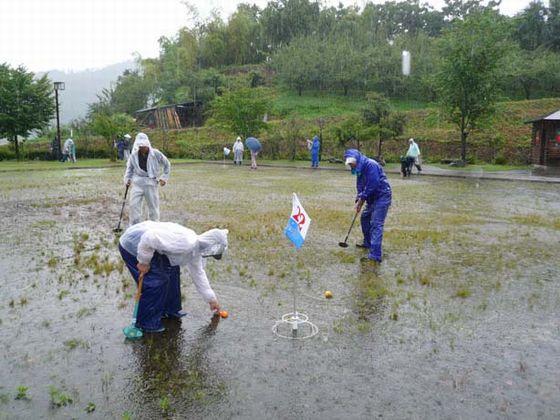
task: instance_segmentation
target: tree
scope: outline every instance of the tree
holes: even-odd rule
[[[451,29],[446,31],[441,41],[441,67],[437,77],[437,82],[441,104],[447,114],[450,121],[457,125],[460,131],[461,149],[461,159],[466,162],[466,143],[468,134],[482,118],[491,114],[499,93],[499,67],[506,50],[507,44],[503,22],[493,12],[483,12],[469,15],[464,21],[457,20]]]
[[[328,53],[326,60],[326,66],[328,69],[329,81],[332,87],[336,86],[341,88],[346,97],[349,90],[357,85],[363,77],[364,59],[363,54],[360,54],[350,40],[342,37],[334,40],[332,45],[327,49]]]
[[[263,120],[265,115],[270,111],[272,103],[271,93],[266,88],[242,88],[240,89],[226,92],[221,96],[216,97],[211,104],[211,112],[213,120],[219,125],[223,126],[230,130],[233,134],[245,137],[258,135],[259,131],[267,125]]]
[[[363,134],[377,137],[378,142],[377,155],[378,160],[382,158],[382,148],[383,142],[402,134],[404,130],[405,118],[404,114],[393,111],[389,101],[382,95],[374,93],[367,94],[368,104],[362,111],[363,130]]]
[[[549,0],[548,18],[546,28],[546,47],[550,48],[560,53],[560,0]]]
[[[463,20],[472,14],[478,14],[486,12],[497,12],[500,4],[502,0],[487,0],[487,4],[484,4],[483,0],[445,0],[445,5],[442,9],[443,14],[451,21],[458,20]]]
[[[290,160],[295,160],[297,156],[298,142],[302,137],[302,130],[303,126],[302,121],[296,118],[292,117],[281,122],[280,127],[280,135],[283,140],[285,140],[289,147]]]
[[[116,158],[114,145],[114,141],[119,137],[125,136],[123,134],[129,133],[136,128],[136,123],[132,117],[123,113],[110,114],[102,113],[96,113],[92,115],[91,124],[91,128],[94,133],[101,136],[105,139],[109,156],[113,162]]]
[[[514,18],[514,29],[513,36],[518,42],[520,47],[526,50],[532,51],[543,45],[546,41],[547,7],[539,0],[536,1],[532,1],[525,9]]]
[[[26,71],[25,67],[20,67],[13,69],[6,64],[0,64],[0,137],[5,137],[14,144],[17,159],[20,160],[20,154],[18,136],[27,137],[31,131],[45,128],[54,116],[55,107],[52,92],[52,85],[46,74],[39,79],[34,79],[34,73]]]
[[[126,70],[118,79],[114,90],[112,93],[111,101],[115,111],[119,113],[126,113],[130,115],[133,115],[135,111],[145,108],[152,89],[148,81],[140,74],[138,70]]]
[[[539,94],[552,95],[557,92],[560,85],[560,75],[557,70],[560,66],[560,54],[540,48],[535,51],[531,51],[523,50],[518,47],[512,47],[507,57],[506,64],[504,67],[504,73],[505,90],[517,92],[521,90],[525,99],[530,99],[535,97]]]
[[[316,29],[320,14],[320,5],[318,1],[300,0],[273,0],[268,2],[267,7],[262,11],[260,20],[266,44],[271,46],[274,49],[283,45],[289,44],[291,40],[299,36],[304,36],[312,34]]]
[[[297,90],[299,96],[301,96],[304,89],[309,88],[312,84],[325,76],[321,74],[319,62],[324,59],[324,55],[319,54],[319,50],[322,49],[322,42],[315,37],[297,38],[288,46],[281,48],[273,58],[273,63],[277,70],[279,79],[286,85]]]

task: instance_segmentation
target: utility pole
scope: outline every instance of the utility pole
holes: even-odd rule
[[[58,93],[59,90],[64,90],[65,86],[64,82],[54,82],[55,97],[56,105],[56,110],[57,132],[57,136],[58,154],[57,158],[60,160],[62,156],[61,140],[60,127],[59,108]]]

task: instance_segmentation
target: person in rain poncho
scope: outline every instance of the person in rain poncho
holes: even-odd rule
[[[220,310],[219,302],[210,285],[204,269],[205,263],[203,259],[209,257],[220,259],[227,248],[227,230],[212,229],[198,236],[193,230],[175,223],[146,221],[129,227],[122,235],[119,242],[119,251],[129,271],[138,284],[139,273],[144,273],[143,283],[139,305],[136,326],[147,332],[160,332],[164,330],[161,322],[161,318],[180,318],[186,315],[181,306],[180,267],[186,266],[198,292],[209,305],[211,311],[216,312]]]
[[[131,144],[131,137],[129,134],[125,134],[123,137],[124,142],[123,146],[124,144],[123,157],[127,162],[130,156]]]
[[[128,161],[124,177],[124,181],[127,186],[132,185],[129,204],[130,210],[129,224],[133,225],[142,221],[142,203],[145,198],[148,209],[148,219],[154,221],[159,221],[160,216],[159,203],[158,183],[162,186],[166,185],[169,178],[170,170],[170,164],[168,160],[159,150],[152,148],[147,135],[143,133],[139,133],[136,137],[134,145],[133,151]]]
[[[312,141],[307,140],[308,144],[308,147],[311,152],[311,167],[314,168],[318,168],[319,164],[319,159],[320,141],[319,137],[315,134]]]
[[[419,173],[421,172],[420,151],[418,144],[415,142],[413,138],[409,138],[409,148],[407,152],[406,157],[409,157],[414,159],[414,164],[416,167]]]
[[[363,243],[356,245],[359,247],[369,249],[369,253],[366,259],[378,262],[382,262],[382,244],[384,223],[392,200],[392,191],[382,167],[374,160],[367,157],[355,149],[348,149],[344,155],[345,163],[351,170],[353,175],[357,175],[356,189],[357,187],[357,195],[355,201],[355,208],[356,212],[360,212],[364,203],[366,203],[366,207],[361,216],[361,226],[364,239]]]
[[[64,142],[63,149],[62,162],[66,162],[66,160],[71,160],[75,163],[76,162],[75,151],[75,146],[73,141],[70,137]]]
[[[126,147],[124,138],[120,138],[116,143],[117,153],[117,159],[120,160],[124,160],[124,151]]]
[[[244,146],[242,142],[240,137],[237,137],[237,138],[232,148],[234,153],[234,164],[237,165],[242,165],[242,162],[244,150]]]

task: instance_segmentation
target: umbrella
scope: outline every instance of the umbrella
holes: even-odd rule
[[[247,148],[254,152],[259,152],[262,148],[262,146],[258,139],[257,139],[253,137],[249,137],[245,140],[245,144]]]

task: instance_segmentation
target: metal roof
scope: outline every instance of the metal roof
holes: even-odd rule
[[[532,123],[545,120],[548,121],[560,121],[560,110],[558,110],[548,115],[534,119],[526,121],[524,122],[526,123]]]
[[[146,108],[135,111],[135,113],[142,113],[152,111],[154,111],[158,109],[163,109],[173,107],[184,108],[189,106],[198,105],[202,105],[202,101],[198,100],[194,100],[192,101],[184,102],[176,104],[171,104],[158,106],[154,107]]]

